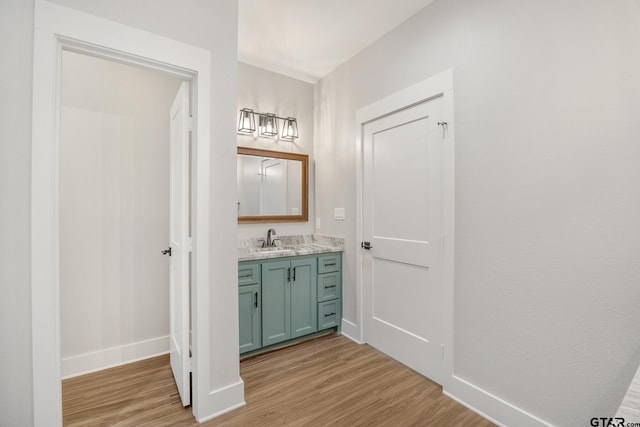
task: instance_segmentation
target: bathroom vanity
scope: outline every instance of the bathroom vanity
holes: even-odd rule
[[[268,248],[248,247],[238,249],[239,335],[240,355],[245,356],[290,344],[308,338],[312,338],[323,332],[339,331],[341,318],[342,248],[341,239],[320,240],[313,236],[305,239],[301,242]],[[283,236],[285,243],[289,243]]]

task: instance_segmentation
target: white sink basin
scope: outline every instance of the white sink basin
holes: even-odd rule
[[[292,249],[277,247],[265,247],[256,249],[260,252],[269,253],[274,253],[272,254],[279,253],[289,253],[293,252]]]

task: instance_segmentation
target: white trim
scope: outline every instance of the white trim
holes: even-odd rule
[[[246,405],[246,402],[243,401],[242,403],[239,403],[232,407],[230,407],[226,409],[212,415],[206,417],[202,419],[198,420],[198,423],[203,423],[222,415],[229,412],[242,407]]]
[[[241,378],[238,382],[226,386],[210,392],[208,402],[215,402],[215,406],[206,411],[208,414],[201,418],[195,417],[200,424],[245,405],[244,396],[244,382]]]
[[[33,405],[35,426],[58,426],[62,425],[60,359],[58,227],[58,137],[60,55],[63,48],[82,51],[126,63],[132,63],[189,79],[193,82],[192,108],[196,121],[193,135],[194,153],[193,222],[194,226],[192,316],[194,341],[193,346],[194,369],[193,376],[193,412],[197,419],[209,416],[200,409],[215,406],[218,402],[206,402],[210,400],[209,275],[209,218],[210,195],[209,189],[210,101],[210,55],[209,51],[42,0],[36,0],[35,9],[33,95],[31,221],[31,254]],[[228,400],[228,407],[238,404]]]
[[[118,346],[73,356],[62,358],[61,363],[61,379],[66,379],[134,362],[166,354],[169,352],[169,336],[163,336],[146,340]]]
[[[341,334],[353,341],[359,344],[364,344],[360,337],[360,328],[355,324],[345,319],[342,319],[341,330]]]
[[[444,292],[443,296],[445,309],[443,313],[444,341],[444,374],[453,376],[454,368],[453,364],[454,356],[454,311],[455,275],[455,139],[454,94],[453,71],[449,70],[443,89],[443,119],[447,124],[445,130],[445,142],[443,146],[443,161],[442,165],[443,181],[443,192],[442,196],[443,220],[442,226],[443,238],[443,254],[442,279],[444,286]],[[446,387],[446,379],[442,386]]]
[[[361,129],[362,125],[400,110],[412,105],[425,101],[445,92],[453,91],[453,71],[449,69],[432,77],[361,108],[356,113],[356,124],[359,126],[357,130]],[[448,116],[450,112],[445,109],[444,116],[448,122],[452,122],[454,115]],[[454,106],[452,100],[450,106]]]
[[[527,427],[550,427],[553,425],[527,412],[491,393],[476,386],[465,380],[453,375],[446,388],[443,393],[494,423],[499,425],[503,425]]]
[[[443,99],[443,120],[449,124],[443,150],[443,231],[445,246],[443,253],[443,329],[445,352],[442,386],[446,387],[453,373],[453,341],[454,241],[454,126],[453,91],[453,71],[449,69],[432,77],[377,101],[356,111],[356,226],[356,286],[358,333],[353,332],[361,341],[366,342],[364,326],[362,262],[363,256],[360,246],[363,234],[363,131],[363,127],[367,123],[408,107],[441,95]]]
[[[640,366],[637,370],[617,411],[616,417],[621,417],[627,420],[640,420]]]
[[[486,414],[480,411],[476,408],[470,405],[466,402],[460,399],[455,396],[444,390],[443,391],[442,393],[446,396],[459,403],[463,406],[472,411],[494,424],[501,426],[503,426],[503,424],[501,424],[496,420],[490,417]]]

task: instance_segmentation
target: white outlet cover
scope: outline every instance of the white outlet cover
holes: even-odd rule
[[[334,211],[334,219],[337,220],[344,220],[345,218],[345,208],[335,208]]]

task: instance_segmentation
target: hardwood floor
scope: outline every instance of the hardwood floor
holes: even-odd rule
[[[366,345],[357,345],[344,337],[332,335],[241,361],[241,375],[245,382],[245,406],[201,425],[206,427],[221,426],[462,426],[485,427],[494,425],[441,393],[441,387]],[[156,358],[63,381],[64,426],[197,426],[191,414],[191,408],[182,409],[166,356]]]
[[[186,426],[197,425],[191,413],[191,408],[183,409],[170,368],[168,355],[166,355],[105,370],[62,381],[63,426]]]

